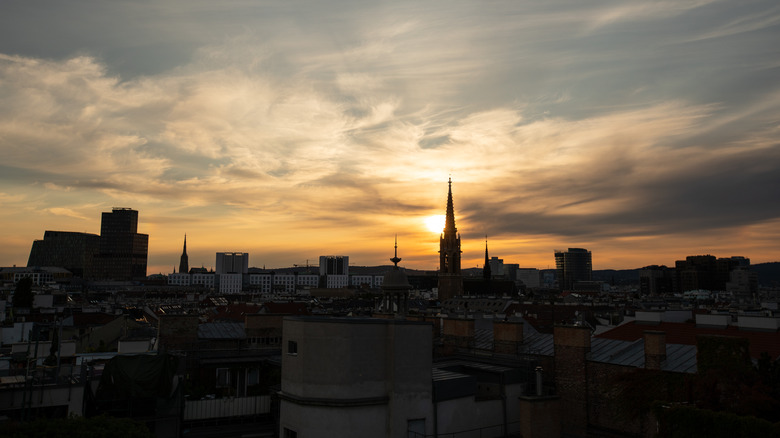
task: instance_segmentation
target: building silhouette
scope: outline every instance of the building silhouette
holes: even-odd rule
[[[640,294],[644,295],[659,296],[673,293],[675,280],[674,270],[665,266],[652,265],[642,268],[639,272],[639,278]]]
[[[461,247],[460,236],[457,231],[455,223],[452,189],[452,182],[449,178],[448,185],[448,195],[446,211],[445,227],[440,237],[440,264],[438,277],[438,296],[440,301],[463,295],[463,279],[461,271]]]
[[[241,252],[216,252],[216,275],[231,274],[248,274],[248,265],[249,254]]]
[[[183,274],[187,274],[189,272],[188,259],[187,250],[186,235],[186,233],[184,237],[183,252],[180,258],[179,271],[179,273]]]
[[[492,265],[491,261],[489,257],[488,250],[487,236],[486,235],[485,248],[485,259],[483,267],[483,279],[487,281],[491,280],[492,276]]]
[[[128,208],[113,208],[111,212],[102,212],[99,252],[95,257],[96,278],[107,280],[142,280],[146,278],[148,246],[148,235],[137,233],[138,219],[138,211]]]
[[[94,259],[100,248],[100,236],[95,234],[75,232],[46,230],[43,240],[34,240],[28,260],[27,267],[61,267],[67,269],[76,277],[87,278],[91,277],[94,271],[93,266]]]
[[[381,286],[383,294],[383,306],[386,312],[401,316],[405,316],[408,312],[409,304],[409,297],[411,286],[408,281],[407,276],[403,269],[397,265],[402,259],[398,257],[397,250],[397,237],[394,248],[394,257],[389,260],[395,264],[385,275]]]
[[[592,281],[592,265],[591,252],[582,248],[569,248],[568,251],[557,250],[554,252],[556,265],[556,271],[558,279],[559,288],[562,290],[570,290],[574,289],[575,283],[579,281]]]
[[[349,256],[339,256],[332,255],[328,256],[319,256],[319,273],[321,276],[328,275],[349,275]]]

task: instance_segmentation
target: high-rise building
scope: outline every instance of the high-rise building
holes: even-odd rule
[[[592,263],[591,252],[582,248],[569,248],[568,251],[556,250],[554,251],[556,266],[556,271],[560,290],[572,290],[576,282],[581,281],[592,281]]]
[[[698,290],[723,290],[725,287],[725,282],[723,287],[718,287],[718,265],[716,257],[711,255],[698,255],[694,256],[689,256],[684,260],[679,260],[675,262],[676,283],[677,288],[676,292],[682,292]]]
[[[188,274],[189,272],[188,259],[186,241],[186,233],[184,237],[183,252],[180,258],[179,271],[180,274]]]
[[[216,255],[216,274],[220,275],[225,274],[248,274],[248,264],[249,254],[240,252],[218,252]]]
[[[319,256],[319,270],[320,276],[331,275],[349,275],[349,256],[338,256],[333,255],[329,256]]]
[[[448,194],[445,223],[445,227],[440,237],[440,264],[438,276],[438,296],[440,301],[463,295],[463,280],[461,270],[461,247],[460,236],[457,231],[455,224],[454,210],[452,192],[452,182],[449,178],[448,185]]]
[[[674,291],[674,270],[664,266],[653,265],[642,268],[639,272],[639,276],[640,294],[656,296],[670,294]]]
[[[102,212],[99,252],[95,257],[96,278],[115,280],[142,280],[146,278],[148,243],[148,235],[137,233],[138,219],[138,211],[128,208],[113,208],[111,212]]]
[[[54,231],[46,230],[43,240],[34,240],[27,263],[27,267],[63,267],[77,277],[90,278],[93,273],[93,264],[95,256],[99,251],[100,243],[100,236],[95,234],[61,231]]]
[[[676,292],[683,292],[697,290],[708,290],[712,291],[721,290],[726,290],[726,286],[730,279],[731,272],[736,269],[749,269],[751,261],[747,258],[739,256],[735,256],[727,258],[717,258],[712,255],[698,255],[696,256],[689,256],[684,260],[679,260],[675,262],[676,280]]]

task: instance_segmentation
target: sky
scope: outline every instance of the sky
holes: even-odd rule
[[[31,245],[49,229],[99,234],[101,213],[117,206],[139,210],[139,232],[149,234],[148,273],[169,273],[177,266],[186,232],[190,266],[214,267],[217,251],[249,252],[251,266],[281,267],[316,263],[319,255],[348,255],[353,265],[389,264],[396,234],[402,267],[436,270],[439,233],[425,225],[445,213],[448,178],[452,178],[456,223],[462,239],[463,267],[483,266],[486,235],[491,255],[522,267],[553,268],[553,250],[579,246],[592,250],[594,269],[631,269],[653,264],[670,264],[689,255],[746,256],[754,263],[780,261],[780,4],[775,0],[566,1],[562,0],[428,1],[96,0],[2,0],[0,12],[0,266],[26,265]]]

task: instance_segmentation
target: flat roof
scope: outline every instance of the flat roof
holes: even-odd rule
[[[315,322],[320,323],[349,324],[355,324],[362,325],[366,324],[387,325],[395,324],[408,325],[432,325],[432,322],[420,321],[411,321],[403,319],[388,319],[378,318],[356,317],[336,317],[314,316],[285,316],[283,320],[288,321]]]

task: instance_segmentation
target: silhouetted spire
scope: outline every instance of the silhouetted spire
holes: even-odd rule
[[[452,187],[451,189],[452,183],[451,178],[449,178],[448,183],[449,187],[448,192],[448,197],[446,211],[445,229],[444,230],[445,234],[452,233],[457,233],[457,229],[455,225],[454,207],[453,204]]]
[[[189,272],[188,262],[188,258],[186,244],[186,232],[184,236],[183,252],[180,259],[179,272],[180,273],[185,273],[185,274]]]
[[[486,246],[485,247],[485,259],[483,269],[483,278],[486,280],[490,280],[492,275],[491,269],[489,261],[488,249],[487,234],[485,237]]]
[[[395,237],[394,253],[394,257],[390,259],[394,264],[397,269],[398,265],[398,264],[402,259],[397,256],[397,234]]]
[[[463,295],[463,282],[461,274],[461,251],[460,240],[455,223],[452,189],[452,181],[450,177],[448,180],[448,194],[446,214],[445,227],[440,238],[439,257],[440,255],[439,272],[439,299],[443,301],[447,299]]]

